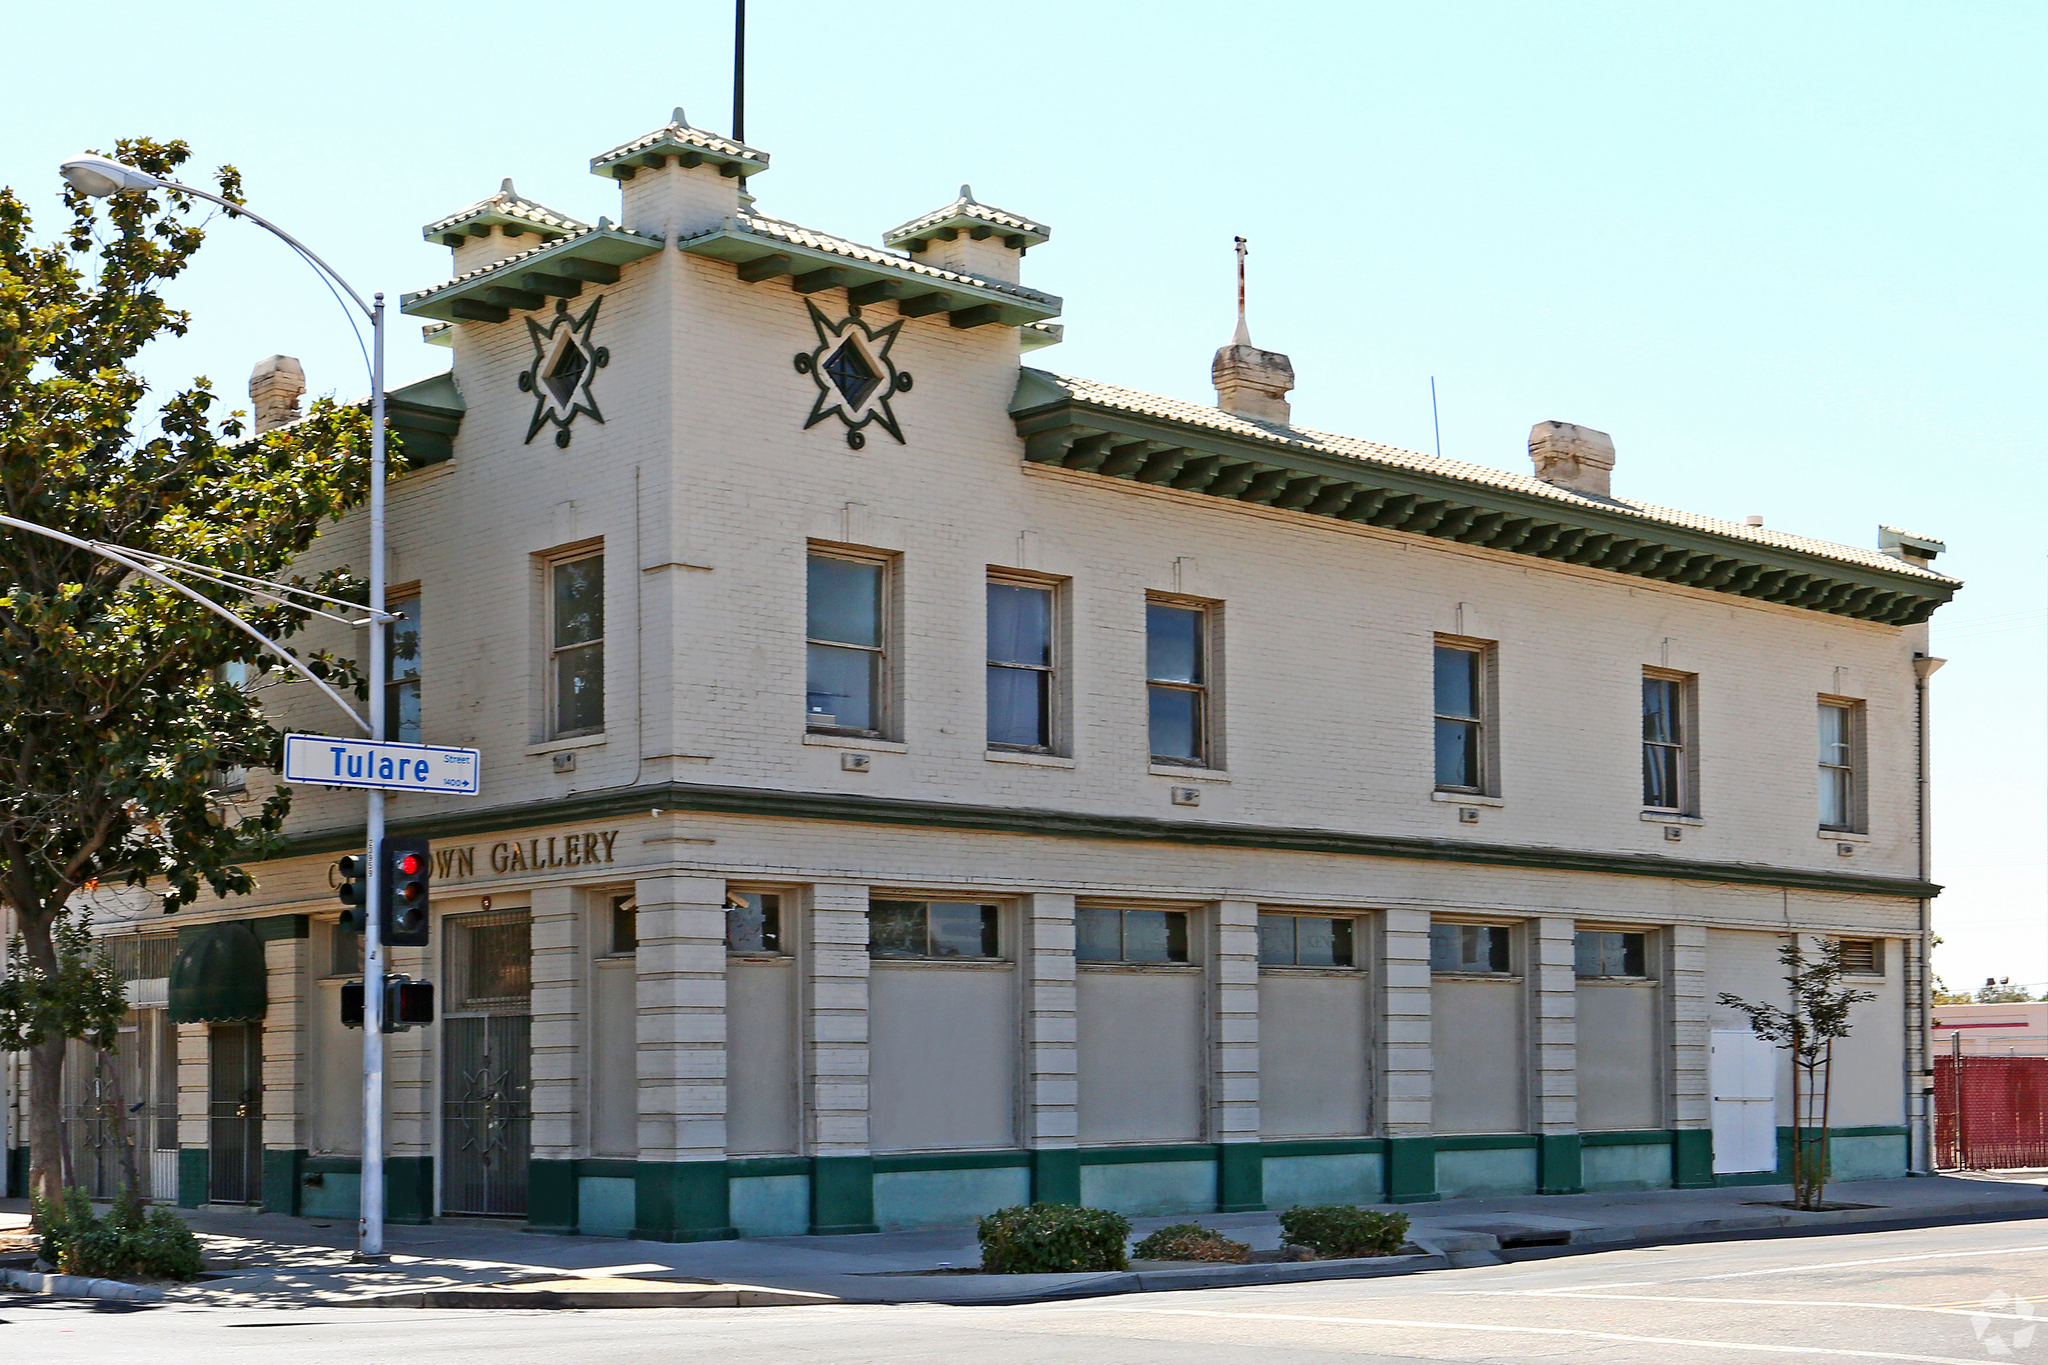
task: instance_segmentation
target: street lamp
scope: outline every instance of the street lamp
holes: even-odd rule
[[[63,162],[59,174],[78,191],[93,198],[161,189],[191,195],[222,206],[234,217],[246,217],[282,240],[341,291],[369,318],[373,331],[371,374],[370,563],[369,724],[372,739],[383,739],[385,730],[385,572],[385,483],[384,294],[377,292],[369,304],[335,270],[287,232],[247,209],[202,189],[169,180],[101,155],[82,155]],[[370,914],[365,926],[363,1155],[360,1190],[359,1258],[382,1260],[384,1253],[384,956],[379,916]],[[374,907],[383,873],[377,852],[385,834],[385,795],[380,789],[367,792],[366,840],[371,856],[367,894]]]

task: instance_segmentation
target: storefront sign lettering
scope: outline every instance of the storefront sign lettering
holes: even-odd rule
[[[492,871],[500,873],[613,863],[614,845],[619,831],[613,830],[495,843],[491,849],[488,862]]]

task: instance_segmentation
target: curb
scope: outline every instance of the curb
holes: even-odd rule
[[[650,1288],[646,1290],[589,1290],[506,1287],[458,1288],[400,1292],[344,1301],[330,1306],[340,1307],[469,1309],[592,1309],[778,1307],[836,1304],[846,1301],[827,1294],[749,1286],[713,1284],[688,1288]]]
[[[59,1297],[145,1302],[162,1301],[166,1296],[162,1290],[109,1279],[44,1273],[11,1269],[0,1269],[0,1282],[34,1293]]]

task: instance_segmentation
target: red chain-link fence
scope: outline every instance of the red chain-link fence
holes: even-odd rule
[[[1935,1060],[1935,1165],[1941,1169],[1987,1169],[2048,1168],[2048,1058],[1936,1055]]]

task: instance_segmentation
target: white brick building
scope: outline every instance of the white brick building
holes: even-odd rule
[[[1019,357],[1056,339],[1059,302],[1018,282],[1044,227],[964,196],[864,247],[763,216],[744,188],[768,158],[678,120],[591,163],[621,187],[619,224],[583,225],[506,191],[426,229],[453,249],[456,280],[405,300],[454,351],[451,373],[401,392],[393,412],[421,465],[392,485],[390,579],[420,644],[393,691],[425,741],[484,750],[482,797],[395,797],[392,829],[435,841],[434,943],[393,963],[439,984],[442,1022],[391,1039],[392,1214],[518,1213],[536,1227],[685,1238],[944,1224],[1036,1197],[1151,1213],[1774,1179],[1788,1081],[1744,1089],[1741,1025],[1716,996],[1774,997],[1787,930],[1857,939],[1876,995],[1838,1056],[1836,1176],[1905,1172],[1925,1140],[1924,621],[1957,585],[1927,567],[1939,544],[1887,531],[1880,551],[1831,545],[1607,495],[1614,450],[1598,432],[1546,422],[1531,435],[1539,479],[1288,426],[1285,360],[1238,340],[1216,362],[1223,411],[1051,374]],[[261,1027],[176,1025],[178,1193],[344,1217],[355,1209],[360,1039],[337,1022],[352,946],[335,935],[331,862],[361,844],[360,797],[300,787],[292,855],[257,868],[258,892],[179,917],[187,952],[254,930],[268,975]],[[318,563],[363,565],[367,534],[354,516],[316,546]],[[260,1057],[260,1087],[220,1079],[241,1046]],[[289,721],[329,729],[309,700]]]

